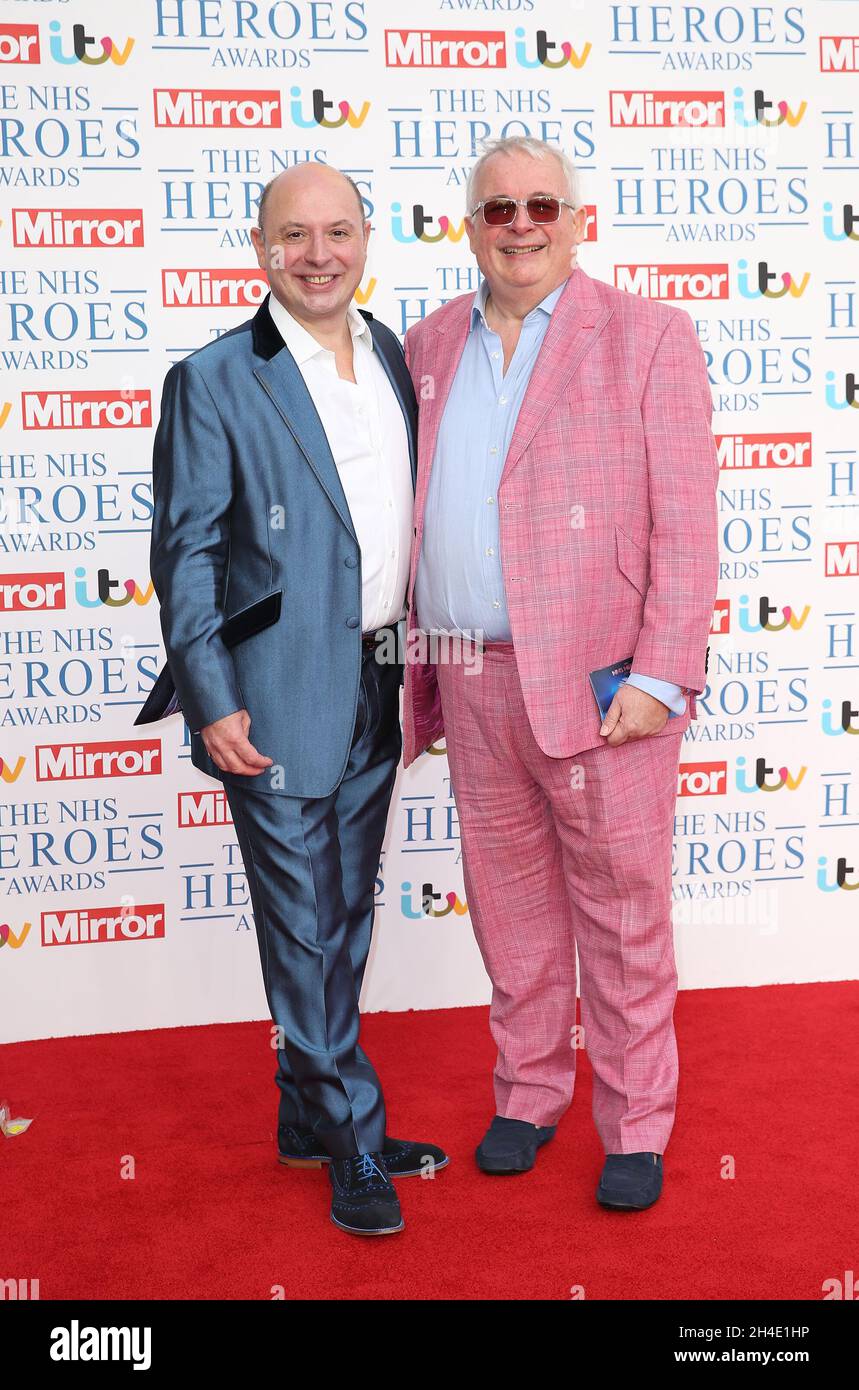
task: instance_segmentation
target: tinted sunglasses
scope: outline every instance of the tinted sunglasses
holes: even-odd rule
[[[481,200],[469,214],[472,218],[481,209],[486,224],[490,226],[510,225],[515,221],[517,206],[524,206],[530,221],[534,224],[546,224],[558,221],[562,205],[576,211],[574,205],[566,199],[542,195],[523,199],[497,197]]]

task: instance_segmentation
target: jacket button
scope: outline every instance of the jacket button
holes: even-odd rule
[[[351,629],[356,629],[359,625],[359,618],[352,616],[347,621],[347,627]]]
[[[347,556],[345,559],[345,565],[350,568],[356,568],[358,562],[355,556]]]

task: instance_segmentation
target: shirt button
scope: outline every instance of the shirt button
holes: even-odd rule
[[[496,600],[495,599],[492,606],[496,609],[500,608],[500,601]]]
[[[500,355],[501,354],[497,351],[496,351],[492,353],[492,358],[494,359],[498,359]]]
[[[505,396],[500,396],[499,399],[499,403],[502,404],[506,404],[507,402],[507,397]]]
[[[494,548],[490,547],[488,547],[485,553],[489,556],[493,556],[495,552],[494,553]]]
[[[486,499],[487,506],[488,505],[490,505],[494,504],[494,498],[491,496]]]
[[[498,449],[497,446],[491,446],[489,451],[491,455],[494,455],[498,453]]]

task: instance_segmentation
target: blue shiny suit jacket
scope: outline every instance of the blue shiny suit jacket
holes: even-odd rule
[[[340,782],[346,767],[356,717],[361,663],[362,578],[360,550],[338,472],[322,425],[300,371],[270,316],[267,295],[255,316],[173,366],[166,376],[153,455],[154,511],[149,562],[168,659],[134,724],[150,724],[180,707],[191,731],[192,763],[220,781],[251,784],[269,792],[301,797],[328,796]],[[222,772],[208,756],[199,730],[241,707],[250,712],[250,743],[275,762],[255,779]],[[413,480],[416,467],[417,401],[399,340],[385,325],[361,310],[406,420]]]

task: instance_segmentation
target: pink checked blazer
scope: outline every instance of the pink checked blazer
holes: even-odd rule
[[[587,673],[632,655],[635,672],[675,683],[688,691],[686,713],[667,721],[660,735],[684,730],[696,715],[695,693],[705,690],[707,645],[718,579],[717,456],[711,426],[712,402],[706,363],[691,318],[684,310],[619,290],[575,268],[558,300],[534,367],[502,473],[498,494],[501,558],[512,634],[525,704],[536,742],[548,756],[565,757],[601,743],[599,714]],[[457,297],[408,330],[404,348],[419,402],[418,459],[413,547],[408,602],[408,633],[420,628],[413,587],[421,547],[427,491],[439,424],[466,338],[473,293]],[[434,665],[406,662],[404,689],[404,766],[444,733]]]

